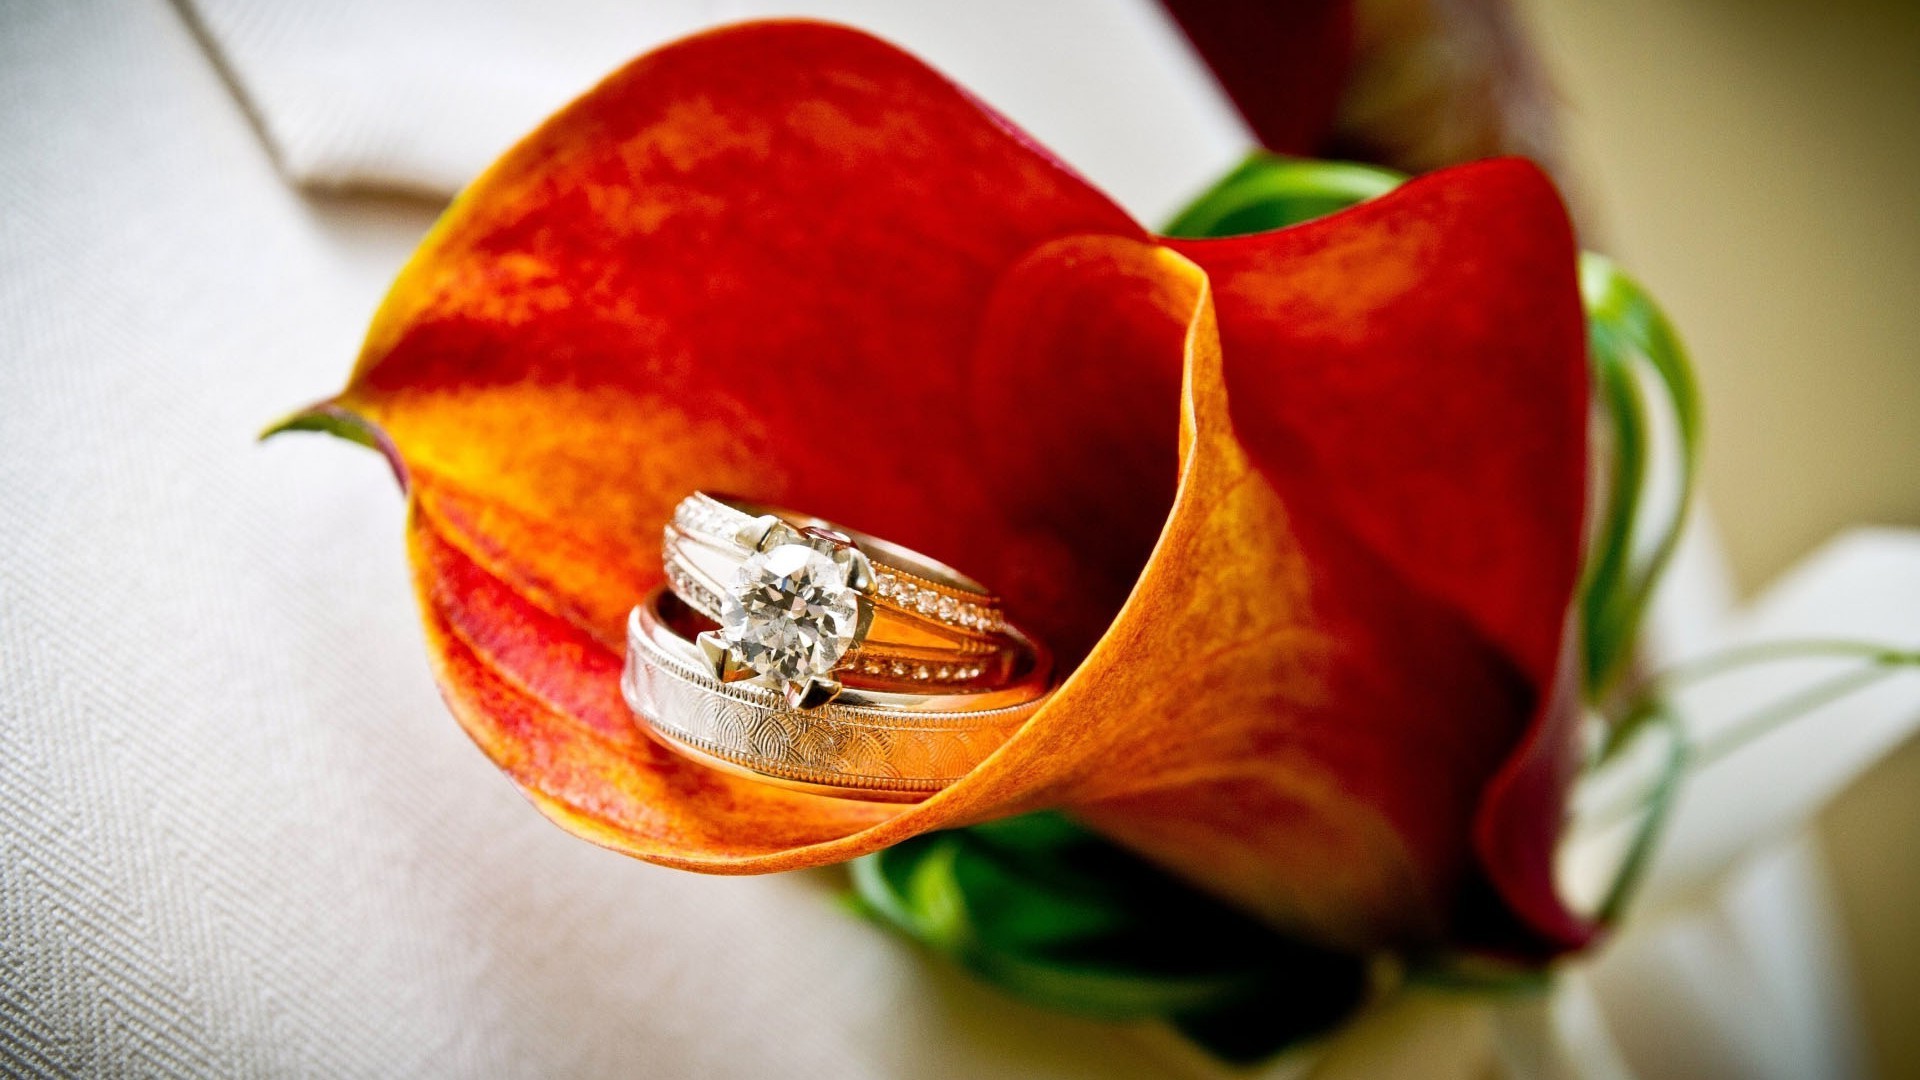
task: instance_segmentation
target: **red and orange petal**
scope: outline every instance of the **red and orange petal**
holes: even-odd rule
[[[348,388],[313,415],[313,426],[351,426],[396,457],[409,488],[411,549],[439,682],[460,722],[547,815],[579,835],[656,863],[720,872],[757,872],[834,862],[933,828],[1059,805],[1192,879],[1302,932],[1357,945],[1475,939],[1550,953],[1582,936],[1545,882],[1572,742],[1550,692],[1579,541],[1586,387],[1570,241],[1557,197],[1532,167],[1508,160],[1439,173],[1359,210],[1263,237],[1163,246],[1032,142],[911,57],[852,30],[774,22],[711,32],[636,61],[541,127],[459,198],[395,283]],[[990,760],[936,798],[907,809],[822,799],[721,776],[659,750],[636,731],[616,690],[624,612],[659,580],[658,535],[676,499],[696,488],[734,491],[830,517],[922,549],[988,580],[1074,670],[1057,697]]]

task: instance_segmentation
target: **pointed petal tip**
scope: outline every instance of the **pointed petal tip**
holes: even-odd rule
[[[265,441],[284,432],[305,431],[325,433],[375,450],[384,456],[404,488],[406,484],[405,467],[398,449],[380,427],[367,418],[338,403],[337,399],[328,399],[289,414],[267,425],[256,435],[257,441]]]

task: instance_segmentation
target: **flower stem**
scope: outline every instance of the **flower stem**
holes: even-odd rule
[[[1653,726],[1667,733],[1669,751],[1649,787],[1595,815],[1597,829],[1623,822],[1639,810],[1644,816],[1595,915],[1603,926],[1618,923],[1641,884],[1675,804],[1681,780],[1687,773],[1723,758],[1794,719],[1812,713],[1905,668],[1920,668],[1920,651],[1877,643],[1847,640],[1792,640],[1759,643],[1726,650],[1676,668],[1649,682],[1632,700],[1619,722],[1614,725],[1594,761],[1594,769],[1611,761]],[[1783,661],[1847,657],[1864,661],[1865,666],[1828,678],[1762,708],[1703,741],[1692,738],[1673,704],[1673,694],[1680,688],[1758,665]]]

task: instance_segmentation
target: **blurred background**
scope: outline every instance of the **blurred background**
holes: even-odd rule
[[[1920,4],[1904,0],[1522,0],[1521,6],[1561,99],[1571,166],[1587,187],[1584,209],[1602,239],[1668,308],[1692,349],[1707,402],[1705,489],[1739,588],[1750,594],[1838,529],[1856,523],[1920,525],[1920,158]],[[1820,829],[1856,965],[1866,1022],[1882,1076],[1920,1076],[1920,1026],[1911,1022],[1912,1003],[1920,1000],[1920,852],[1920,742],[1911,742],[1826,812]]]

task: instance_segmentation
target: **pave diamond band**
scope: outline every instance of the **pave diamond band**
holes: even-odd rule
[[[927,797],[967,772],[1008,738],[1046,699],[1048,678],[1043,670],[1029,671],[999,689],[972,693],[901,693],[847,690],[830,703],[808,709],[793,708],[779,691],[750,682],[724,682],[712,675],[700,647],[688,636],[689,613],[677,597],[663,589],[633,611],[629,621],[627,662],[622,681],[623,697],[655,738],[674,751],[722,770],[816,793],[874,801],[914,801]]]
[[[996,633],[1005,627],[1005,620],[997,600],[982,586],[951,568],[893,544],[813,518],[721,496],[696,493],[680,502],[668,531],[670,544],[675,534],[695,542],[733,546],[741,529],[768,515],[802,526],[814,526],[846,536],[872,559],[874,572],[873,597],[902,612],[974,633]]]
[[[992,689],[1034,665],[1033,645],[1007,624],[998,600],[978,583],[947,566],[896,545],[805,515],[697,492],[683,500],[663,534],[663,559],[669,586],[687,605],[720,626],[699,639],[721,681],[750,677],[785,692],[791,705],[821,704],[847,685],[924,691]]]

